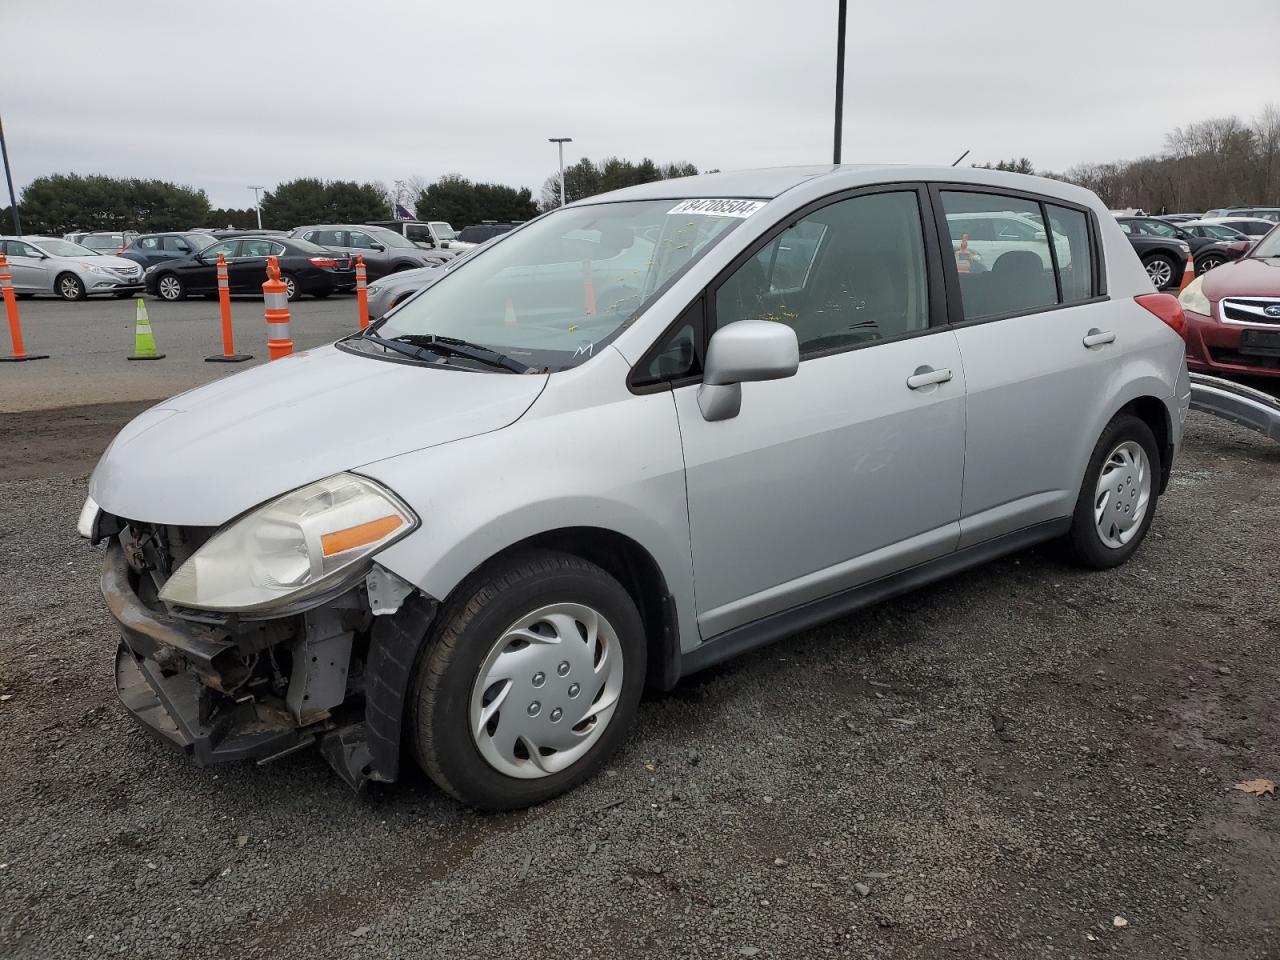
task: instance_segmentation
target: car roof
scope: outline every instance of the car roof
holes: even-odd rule
[[[353,230],[376,229],[388,229],[387,227],[377,224],[372,224],[346,223],[344,224],[309,224],[295,227],[292,232],[295,232],[306,229],[336,229]]]
[[[876,184],[919,181],[971,184],[1030,191],[1083,204],[1098,203],[1089,191],[1067,182],[982,168],[891,164],[825,164],[730,171],[654,181],[583,199],[567,206],[640,200],[712,198],[751,198],[771,200],[799,186],[826,180],[832,191]]]
[[[1206,218],[1200,222],[1229,225],[1231,223],[1245,222],[1274,224],[1275,222],[1264,218],[1241,216],[1229,216]]]

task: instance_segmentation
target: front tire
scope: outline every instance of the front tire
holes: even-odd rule
[[[1202,274],[1221,265],[1226,261],[1225,257],[1215,254],[1210,254],[1201,259],[1197,265],[1197,273]]]
[[[1168,257],[1158,253],[1143,262],[1150,279],[1157,290],[1166,290],[1177,284],[1180,278],[1178,274],[1177,265]]]
[[[1099,438],[1085,474],[1067,538],[1067,545],[1073,559],[1081,565],[1095,569],[1108,569],[1124,563],[1133,555],[1145,537],[1154,516],[1159,495],[1160,456],[1153,433],[1146,423],[1134,415],[1123,413],[1113,418]]]
[[[157,279],[156,288],[157,296],[161,299],[168,302],[176,302],[185,299],[187,295],[185,286],[179,277],[171,273],[165,273]]]
[[[56,278],[55,285],[55,291],[60,298],[66,301],[82,301],[86,299],[87,293],[84,283],[79,277],[72,273],[63,273]]]
[[[415,676],[409,724],[418,762],[436,784],[463,803],[484,810],[516,809],[543,802],[589,779],[621,745],[634,718],[643,688],[646,656],[643,625],[631,596],[602,568],[569,554],[533,549],[493,563],[468,579],[440,611]]]

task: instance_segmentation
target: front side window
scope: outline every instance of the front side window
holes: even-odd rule
[[[582,363],[617,335],[672,280],[687,269],[762,204],[751,201],[717,201],[713,203],[668,199],[597,204],[558,209],[508,238],[473,255],[387,317],[375,330],[383,338],[403,338],[408,342],[433,336],[459,339],[496,350],[535,369],[560,370]]]
[[[374,245],[374,241],[366,234],[354,231],[349,234],[347,246],[358,249],[369,250],[373,249]]]
[[[431,222],[430,226],[440,240],[445,241],[458,239],[457,235],[451,226],[446,222]]]
[[[941,199],[950,234],[960,286],[965,320],[982,319],[1054,305],[1058,302],[1053,259],[1039,203],[1027,199],[983,193],[943,190]],[[1018,224],[1020,228],[1016,237],[1004,226],[993,232],[991,240],[976,239],[961,229],[964,224],[982,220]],[[1055,232],[1053,236],[1054,252],[1064,268],[1073,261],[1068,237]]]
[[[803,357],[927,329],[929,313],[926,271],[919,202],[914,190],[865,195],[833,203],[812,213],[774,238],[723,282],[715,293],[715,320],[717,328],[742,319],[762,319],[784,323],[795,329]]]
[[[21,257],[34,258],[40,256],[35,248],[24,242],[15,240],[7,241],[8,255],[12,257]]]

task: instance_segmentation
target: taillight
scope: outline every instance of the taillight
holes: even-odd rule
[[[1171,328],[1181,337],[1185,338],[1187,327],[1187,321],[1182,307],[1177,298],[1170,294],[1164,293],[1153,293],[1135,296],[1135,301],[1157,317]]]
[[[337,268],[337,260],[333,258],[320,257],[318,256],[309,258],[311,263],[318,267],[327,268]]]

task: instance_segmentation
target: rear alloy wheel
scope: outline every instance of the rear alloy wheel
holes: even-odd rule
[[[1201,259],[1197,265],[1197,273],[1202,274],[1221,265],[1225,262],[1225,258],[1220,255],[1214,254],[1210,254]]]
[[[1156,255],[1145,261],[1144,265],[1150,279],[1157,290],[1164,290],[1173,284],[1176,269],[1176,265],[1169,258],[1162,255]]]
[[[645,677],[645,640],[642,622],[629,593],[606,571],[575,556],[542,550],[527,552],[489,566],[463,585],[439,613],[429,646],[417,668],[410,723],[420,764],[439,786],[463,802],[482,809],[512,809],[538,803],[564,792],[591,776],[621,744],[636,712]]]
[[[1074,558],[1082,564],[1097,569],[1106,569],[1124,563],[1134,553],[1149,529],[1157,505],[1160,461],[1154,435],[1146,423],[1132,414],[1119,414],[1103,431],[1089,464],[1078,499],[1068,540]]]
[[[83,281],[73,273],[65,273],[58,276],[55,286],[56,292],[61,299],[68,301],[80,301],[86,299],[87,293]]]
[[[180,278],[170,272],[160,277],[156,287],[158,296],[163,300],[170,302],[175,302],[185,299],[186,295],[185,287]]]
[[[281,275],[281,281],[285,284],[287,299],[290,303],[299,299],[301,295],[294,277],[289,274],[285,273]]]

